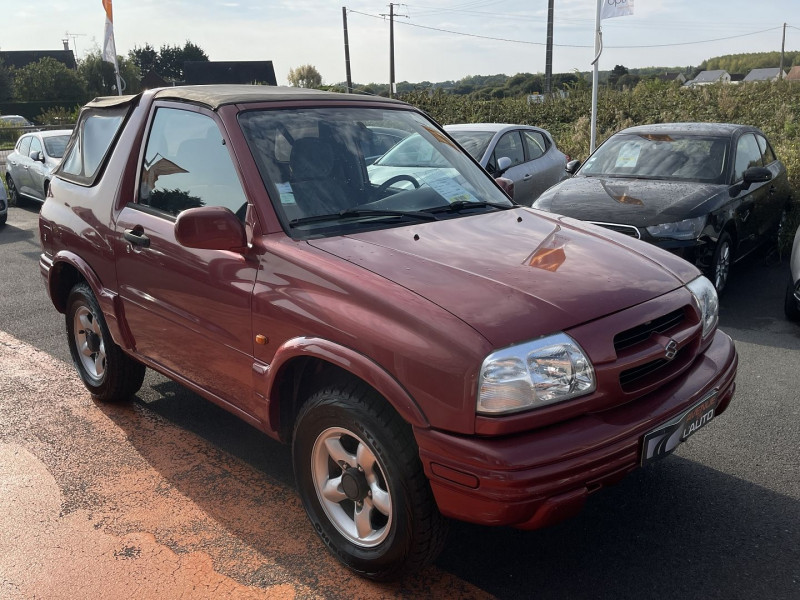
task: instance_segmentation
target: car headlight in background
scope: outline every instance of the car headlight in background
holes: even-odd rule
[[[713,331],[718,322],[719,301],[717,293],[712,283],[705,276],[701,276],[686,284],[686,288],[691,292],[696,302],[701,314],[701,321],[703,328],[702,334],[703,338]]]
[[[477,405],[477,412],[483,414],[506,414],[549,405],[593,392],[596,386],[594,370],[588,358],[576,342],[563,332],[492,353],[484,360],[480,372]]]
[[[683,240],[695,239],[699,237],[705,227],[707,215],[702,216],[677,222],[661,224],[647,227],[646,229],[651,236],[658,238],[669,238]]]

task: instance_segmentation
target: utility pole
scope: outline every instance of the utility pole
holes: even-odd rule
[[[390,6],[390,70],[389,93],[389,98],[394,98],[395,73],[394,56],[394,30],[393,26],[394,16],[394,10],[393,12],[394,3],[390,3],[389,8]]]
[[[395,15],[394,10],[394,6],[400,6],[396,3],[390,3],[389,5],[390,11],[388,15],[384,14],[380,15],[384,17],[388,16],[390,21],[390,37],[389,41],[390,45],[390,66],[389,97],[393,99],[395,90],[395,78],[394,55],[394,17],[397,16],[409,17],[406,15]]]
[[[552,71],[553,49],[553,31],[554,9],[554,0],[548,0],[548,16],[547,29],[546,52],[545,79],[545,85],[544,90],[545,94],[550,94],[552,90]]]
[[[342,10],[344,37],[344,45],[346,69],[347,93],[352,93],[353,89],[352,84],[350,62],[349,47],[347,21],[347,9],[343,5]]]
[[[784,64],[785,40],[786,30],[787,24],[784,22],[783,27],[782,42],[780,60],[780,69],[779,78],[782,79],[784,78],[784,70],[783,72]]]

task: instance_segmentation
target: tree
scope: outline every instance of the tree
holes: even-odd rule
[[[13,94],[12,83],[12,78],[10,70],[5,66],[3,60],[0,58],[0,102],[10,100]]]
[[[163,77],[175,81],[184,81],[184,63],[188,61],[209,61],[208,56],[199,46],[187,40],[183,47],[177,46],[162,45],[158,52],[149,43],[142,47],[135,47],[129,53],[128,58],[139,70],[142,75],[154,70]]]
[[[321,85],[322,81],[322,77],[316,68],[309,64],[307,64],[290,70],[287,78],[293,87],[315,88]]]
[[[86,83],[87,91],[90,96],[96,96],[117,95],[116,80],[113,65],[103,60],[99,49],[95,49],[86,55],[78,64],[78,72]],[[123,87],[123,94],[134,94],[139,92],[141,76],[139,69],[130,58],[118,56],[117,60]]]
[[[610,73],[609,78],[609,85],[613,87],[618,87],[619,81],[623,76],[628,75],[629,72],[627,68],[621,65],[616,65]]]
[[[70,69],[62,63],[51,57],[46,57],[14,71],[14,97],[20,101],[75,101],[84,103],[88,96],[85,84],[77,71]]]

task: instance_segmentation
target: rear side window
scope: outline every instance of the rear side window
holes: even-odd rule
[[[58,172],[63,178],[85,185],[92,185],[118,134],[127,112],[127,107],[121,107],[116,109],[86,112],[78,124],[72,138],[65,157]]]
[[[764,137],[760,135],[756,135],[757,140],[764,159],[764,164],[767,165],[777,160],[775,155],[771,147],[767,141]]]
[[[547,149],[547,143],[543,134],[536,131],[523,131],[523,138],[526,144],[529,160],[534,160],[544,155]]]

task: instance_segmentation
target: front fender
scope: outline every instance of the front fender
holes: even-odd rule
[[[278,397],[278,389],[283,369],[294,359],[303,357],[308,358],[315,358],[336,366],[356,376],[371,386],[379,393],[395,408],[402,418],[416,428],[429,428],[429,422],[421,409],[404,387],[380,365],[368,357],[352,349],[322,338],[310,337],[300,337],[287,340],[278,350],[266,373],[266,386],[269,396],[269,422],[276,430],[280,423],[280,402],[276,401]]]

